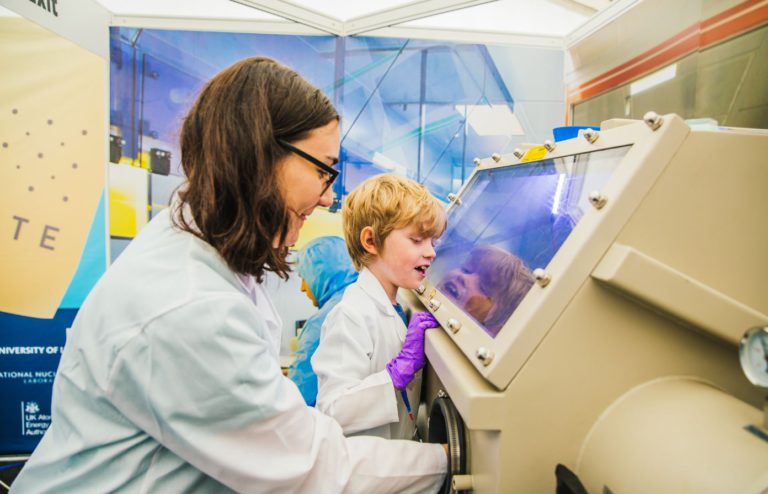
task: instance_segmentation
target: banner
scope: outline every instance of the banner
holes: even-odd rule
[[[25,19],[0,17],[0,63],[5,75],[0,81],[0,238],[0,381],[0,454],[30,453],[50,423],[51,390],[65,336],[83,299],[106,268],[106,222],[104,208],[106,164],[106,64],[103,59]]]

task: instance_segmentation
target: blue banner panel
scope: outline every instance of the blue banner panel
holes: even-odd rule
[[[52,385],[66,338],[66,330],[71,326],[78,309],[59,309],[52,319],[37,319],[0,312],[0,388],[4,397],[0,402],[0,455],[32,453],[50,424]]]

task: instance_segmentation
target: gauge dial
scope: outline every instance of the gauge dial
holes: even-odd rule
[[[768,389],[768,327],[756,327],[747,331],[741,340],[739,349],[740,361],[743,370],[748,379],[754,384],[762,388]]]

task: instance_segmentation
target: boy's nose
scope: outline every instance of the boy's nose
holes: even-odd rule
[[[436,251],[434,247],[431,243],[428,243],[428,246],[424,254],[424,257],[429,258],[434,258],[436,254]]]

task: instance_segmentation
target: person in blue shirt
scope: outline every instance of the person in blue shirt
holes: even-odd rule
[[[306,294],[319,311],[307,320],[299,334],[295,361],[290,365],[288,376],[298,387],[308,406],[315,406],[318,391],[317,378],[312,368],[310,360],[318,346],[322,324],[328,314],[341,299],[346,287],[357,280],[358,275],[349,256],[345,242],[342,238],[334,236],[323,236],[311,241],[301,249],[298,255],[298,273],[302,280],[301,290]]]

